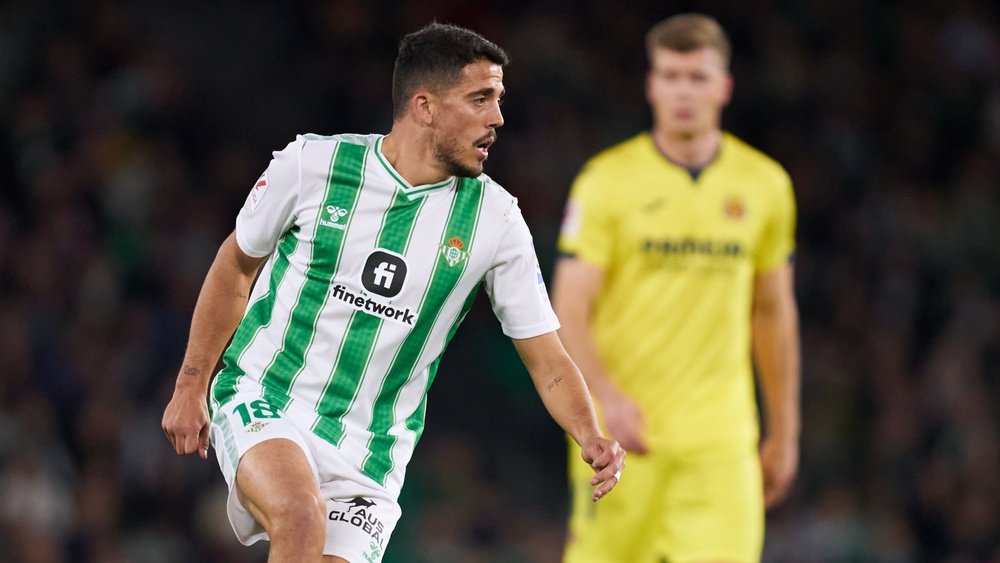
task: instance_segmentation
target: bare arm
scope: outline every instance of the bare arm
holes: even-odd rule
[[[800,362],[798,314],[793,291],[793,269],[791,263],[776,269],[756,276],[752,320],[754,355],[760,380],[766,416],[766,436],[761,449],[761,459],[765,482],[765,502],[769,508],[783,500],[791,486],[797,470],[800,427]]]
[[[206,396],[211,375],[222,351],[241,319],[247,303],[252,282],[264,258],[254,258],[246,255],[236,244],[235,234],[231,234],[222,244],[203,284],[193,315],[188,344],[181,370],[177,377],[173,396],[164,413],[162,427],[179,455],[196,453],[206,458],[208,434],[208,420]]]
[[[554,420],[581,446],[601,435],[587,387],[579,371],[564,349],[554,331],[541,336],[525,339],[513,339],[514,345],[531,376],[536,389]]]
[[[643,423],[641,412],[631,399],[624,395],[609,377],[601,361],[590,332],[590,321],[595,300],[604,280],[603,270],[575,258],[562,258],[557,263],[553,286],[553,305],[562,326],[559,334],[571,356],[582,372],[588,385],[601,405],[609,432],[626,450],[644,454],[647,449],[642,437]]]
[[[624,465],[624,452],[615,441],[604,438],[601,433],[585,381],[576,366],[567,354],[555,332],[531,338],[513,340],[515,347],[531,376],[536,389],[551,416],[581,447],[584,459],[594,468],[596,474],[591,483],[599,486],[592,497],[595,501],[601,498],[617,484],[620,472]]]

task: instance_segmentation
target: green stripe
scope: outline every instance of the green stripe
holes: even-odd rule
[[[350,228],[363,180],[363,171],[367,152],[366,147],[342,142],[337,145],[332,161],[325,198],[317,212],[310,261],[305,273],[305,281],[300,289],[288,323],[285,328],[282,344],[264,373],[261,382],[264,389],[264,398],[279,409],[286,409],[290,400],[289,392],[294,382],[303,369],[306,355],[314,340],[320,313],[329,295],[329,286],[341,258],[346,231],[321,224],[329,214],[326,209],[329,205],[347,209],[349,217],[345,226]]]
[[[405,425],[407,429],[415,433],[415,441],[419,441],[423,431],[424,427],[427,393],[434,380],[442,357],[445,350],[462,322],[473,305],[479,289],[479,284],[476,285],[467,297],[460,314],[456,319],[449,331],[438,355],[428,368],[428,378],[423,397],[419,406],[406,420]]]
[[[339,445],[344,435],[343,418],[350,409],[357,397],[383,323],[382,317],[356,311],[352,314],[349,326],[340,348],[333,372],[322,394],[316,410],[319,415],[313,428],[315,433],[329,442]],[[417,217],[425,199],[413,201],[404,196],[398,189],[394,201],[384,214],[377,246],[404,256],[409,245]]]
[[[418,360],[427,342],[444,304],[454,289],[466,267],[468,260],[462,260],[451,267],[443,255],[439,252],[433,274],[419,308],[419,315],[415,325],[397,351],[381,387],[373,408],[373,416],[369,429],[371,436],[368,447],[369,451],[362,468],[363,472],[377,482],[384,485],[386,477],[393,467],[391,452],[397,438],[388,433],[394,422],[394,409],[403,386],[413,375]],[[466,178],[460,184],[440,243],[443,250],[452,237],[460,237],[465,245],[463,249],[471,249],[484,191],[482,182]]]
[[[295,251],[298,241],[297,235],[298,227],[294,227],[283,235],[277,246],[277,254],[269,278],[269,287],[265,296],[252,304],[234,334],[232,341],[224,354],[224,367],[218,375],[213,385],[213,407],[217,408],[228,401],[236,392],[238,381],[245,373],[239,365],[243,355],[258,333],[270,323],[274,308],[277,291],[284,277],[290,263],[289,258]]]

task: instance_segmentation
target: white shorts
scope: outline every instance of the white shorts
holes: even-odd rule
[[[321,492],[326,499],[326,539],[323,555],[335,555],[353,563],[372,563],[380,561],[391,534],[401,514],[401,510],[395,498],[354,467],[345,462],[338,448],[311,432],[310,426],[317,415],[307,407],[299,406],[293,401],[285,412],[275,409],[256,392],[243,390],[218,409],[211,423],[211,439],[220,467],[229,487],[227,509],[229,520],[240,542],[249,545],[268,538],[267,533],[239,501],[235,486],[235,476],[239,461],[250,448],[269,439],[284,438],[296,443],[305,454]],[[244,390],[249,382],[242,382]]]

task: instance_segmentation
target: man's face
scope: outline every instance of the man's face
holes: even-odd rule
[[[489,147],[496,139],[496,129],[502,126],[504,122],[499,105],[505,90],[502,83],[503,71],[501,66],[488,61],[479,61],[466,65],[458,82],[435,97],[439,109],[434,113],[432,128],[435,155],[450,175],[465,177],[476,177],[482,173]]]
[[[685,53],[659,48],[652,52],[651,68],[647,74],[646,95],[654,115],[656,126],[673,135],[694,136],[718,128],[722,110],[729,102],[732,89],[732,80],[724,64],[722,56],[716,49],[704,48]]]

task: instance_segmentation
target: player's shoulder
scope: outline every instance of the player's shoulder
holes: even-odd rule
[[[518,199],[501,185],[486,174],[482,174],[476,178],[481,184],[483,203],[483,209],[485,216],[491,216],[501,219],[505,222],[509,222],[516,214],[520,214],[520,210],[518,204]]]
[[[375,134],[348,134],[322,135],[311,133],[297,134],[283,149],[272,152],[275,158],[293,158],[304,166],[308,165],[319,169],[324,172],[330,157],[339,147],[348,145],[363,147],[366,151],[375,145],[381,135]]]
[[[517,204],[517,198],[510,193],[500,184],[489,176],[484,173],[475,178],[481,183],[481,187],[483,194],[484,205],[498,206],[502,208],[506,208]]]
[[[609,209],[618,207],[622,202],[642,193],[644,186],[649,184],[643,180],[657,164],[659,157],[649,132],[643,132],[602,150],[586,161],[575,178],[572,190],[572,199],[584,199]]]
[[[634,167],[636,163],[641,157],[648,156],[654,148],[649,132],[642,132],[602,150],[587,160],[580,173],[599,174],[619,174],[624,169]]]
[[[375,134],[349,134],[322,135],[311,133],[306,133],[302,134],[298,134],[280,151],[275,152],[294,151],[301,151],[310,149],[329,150],[333,150],[338,145],[344,144],[361,146],[367,148],[374,146],[377,141],[383,135]]]
[[[305,144],[309,143],[326,144],[334,145],[339,144],[345,144],[358,145],[371,148],[382,135],[376,134],[357,134],[349,133],[329,135],[322,135],[310,133],[296,135],[295,142]]]
[[[773,158],[736,136],[728,132],[723,132],[723,141],[727,153],[726,157],[732,167],[737,170],[740,175],[758,178],[762,183],[783,186],[790,183],[789,175],[782,165]]]
[[[286,144],[286,146],[278,152],[290,150],[301,150],[308,145],[318,146],[327,145],[331,148],[341,143],[359,145],[367,147],[372,147],[381,135],[375,134],[348,134],[322,135],[311,133],[303,133],[301,134],[296,134],[294,138]]]

